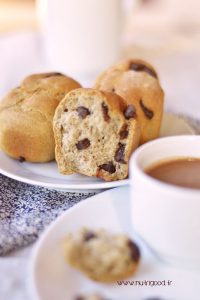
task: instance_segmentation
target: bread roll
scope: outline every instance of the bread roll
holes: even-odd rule
[[[78,231],[73,233],[68,233],[65,239],[64,248],[66,262],[71,266],[79,271],[89,278],[95,281],[105,283],[116,283],[117,280],[122,280],[134,275],[138,268],[141,256],[139,246],[126,235],[122,233],[118,234],[113,234],[113,233],[103,229],[94,229],[82,228]],[[88,298],[94,300],[102,300],[99,298]]]
[[[57,106],[63,97],[70,91],[81,86],[80,84],[71,78],[59,73],[43,73],[29,76],[25,78],[21,85],[8,93],[0,103],[0,149],[13,158],[21,161],[38,162],[47,162],[53,160],[55,157],[55,145],[52,124],[54,113]]]
[[[119,96],[114,93],[100,91],[92,89],[81,89],[77,89],[67,94],[58,106],[56,110],[53,123],[56,146],[56,158],[59,170],[63,174],[70,174],[74,172],[90,176],[96,176],[108,181],[122,179],[128,177],[128,161],[133,150],[138,146],[140,135],[138,123],[133,106],[127,106],[124,100]]]
[[[131,59],[133,60],[127,60],[115,65],[102,73],[96,81],[94,88],[107,91],[112,91],[123,97],[128,104],[132,104],[135,108],[141,130],[141,135],[140,142],[141,144],[150,140],[157,138],[159,135],[163,111],[164,93],[160,85],[157,73],[151,65],[144,61]]]

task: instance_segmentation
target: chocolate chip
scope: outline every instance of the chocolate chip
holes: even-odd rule
[[[100,171],[101,169],[111,174],[115,173],[116,172],[116,168],[113,163],[114,162],[109,162],[105,164],[99,166]]]
[[[141,102],[139,102],[142,109],[145,115],[148,119],[152,119],[154,115],[153,111],[147,108],[144,104],[142,100],[139,101]]]
[[[68,109],[66,108],[65,107],[64,112],[68,112]]]
[[[85,233],[84,237],[84,241],[88,241],[94,238],[96,238],[96,236],[93,232],[89,231]]]
[[[76,110],[78,114],[79,117],[83,119],[85,119],[89,114],[90,116],[90,112],[89,109],[85,108],[87,107],[81,106],[76,109]]]
[[[112,88],[112,92],[115,92],[115,88]]]
[[[59,76],[65,76],[61,73],[57,72],[50,72],[48,73],[43,77],[46,78]]]
[[[27,160],[23,157],[21,155],[19,158],[19,162],[23,163],[23,162]]]
[[[78,150],[83,150],[89,147],[90,145],[90,141],[86,138],[82,140],[77,143],[76,146]]]
[[[143,64],[131,63],[130,65],[130,69],[136,71],[141,72],[145,72],[152,76],[153,77],[157,78],[157,76],[156,72],[152,69],[151,69],[145,65]]]
[[[128,136],[128,132],[129,134],[128,130],[128,126],[126,124],[124,125],[123,125],[119,133],[120,137],[120,139],[126,139]]]
[[[128,105],[124,112],[124,115],[126,119],[134,118],[138,115],[136,115],[136,110],[134,106],[132,105]]]
[[[128,131],[126,130],[122,131],[120,133],[120,139],[126,139],[128,136]]]
[[[128,241],[128,246],[131,252],[131,257],[133,261],[138,262],[140,258],[140,252],[139,248],[133,241],[129,240]]]
[[[109,117],[108,111],[109,111],[107,106],[103,101],[102,106],[103,116],[105,121],[108,122],[110,119],[110,115]]]
[[[117,162],[125,164],[126,163],[124,159],[125,145],[120,143],[119,142],[119,146],[115,154],[115,159]]]

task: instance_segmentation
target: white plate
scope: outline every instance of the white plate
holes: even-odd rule
[[[98,190],[121,186],[128,185],[128,180],[115,181],[111,182],[106,182],[100,179],[93,177],[89,177],[82,175],[77,174],[69,175],[62,175],[58,172],[56,163],[54,162],[39,164],[28,163],[28,162],[21,163],[8,157],[4,153],[0,151],[0,173],[1,173],[11,178],[24,182],[35,185],[52,188],[70,190],[70,191],[74,190],[78,191],[83,190],[91,191],[89,190]],[[161,136],[177,135],[184,134],[194,134],[193,130],[184,120],[170,114],[165,114],[163,120],[161,131]]]
[[[128,279],[142,282],[147,281],[160,281],[163,285],[165,280],[165,286],[132,286],[128,285],[119,287],[117,283],[111,284],[99,284],[88,279],[83,275],[77,271],[71,268],[65,263],[63,253],[63,240],[66,234],[77,230],[84,226],[91,228],[104,228],[114,232],[124,232],[133,238],[132,225],[131,225],[129,204],[129,187],[122,187],[110,190],[87,199],[67,211],[54,222],[47,229],[35,247],[31,263],[30,290],[34,300],[53,300],[57,299],[62,300],[73,300],[77,294],[84,294],[97,292],[113,300],[141,300],[154,296],[169,300],[197,300],[200,293],[200,284],[199,286],[200,271],[185,270],[184,268],[175,268],[167,265],[159,261],[138,237],[134,236],[141,250],[142,256],[139,268],[134,277]],[[172,281],[170,285],[167,284],[168,280]]]

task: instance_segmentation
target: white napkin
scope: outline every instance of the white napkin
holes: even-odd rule
[[[28,285],[26,284],[28,277],[27,260],[23,258],[12,258],[8,257],[10,258],[1,258],[0,261],[0,299],[3,300],[26,300],[30,299],[29,295],[28,294]]]

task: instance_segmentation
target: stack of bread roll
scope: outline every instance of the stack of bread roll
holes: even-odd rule
[[[89,176],[99,177],[107,181],[123,179],[128,176],[128,164],[131,154],[140,144],[158,137],[162,118],[164,94],[159,82],[158,76],[154,68],[149,64],[140,60],[128,60],[115,65],[103,72],[97,79],[93,88],[89,89],[82,88],[78,82],[71,78],[59,73],[49,73],[33,75],[26,78],[19,87],[12,90],[0,103],[0,149],[16,160],[32,162],[47,162],[56,159],[59,171],[63,174],[79,173]]]

